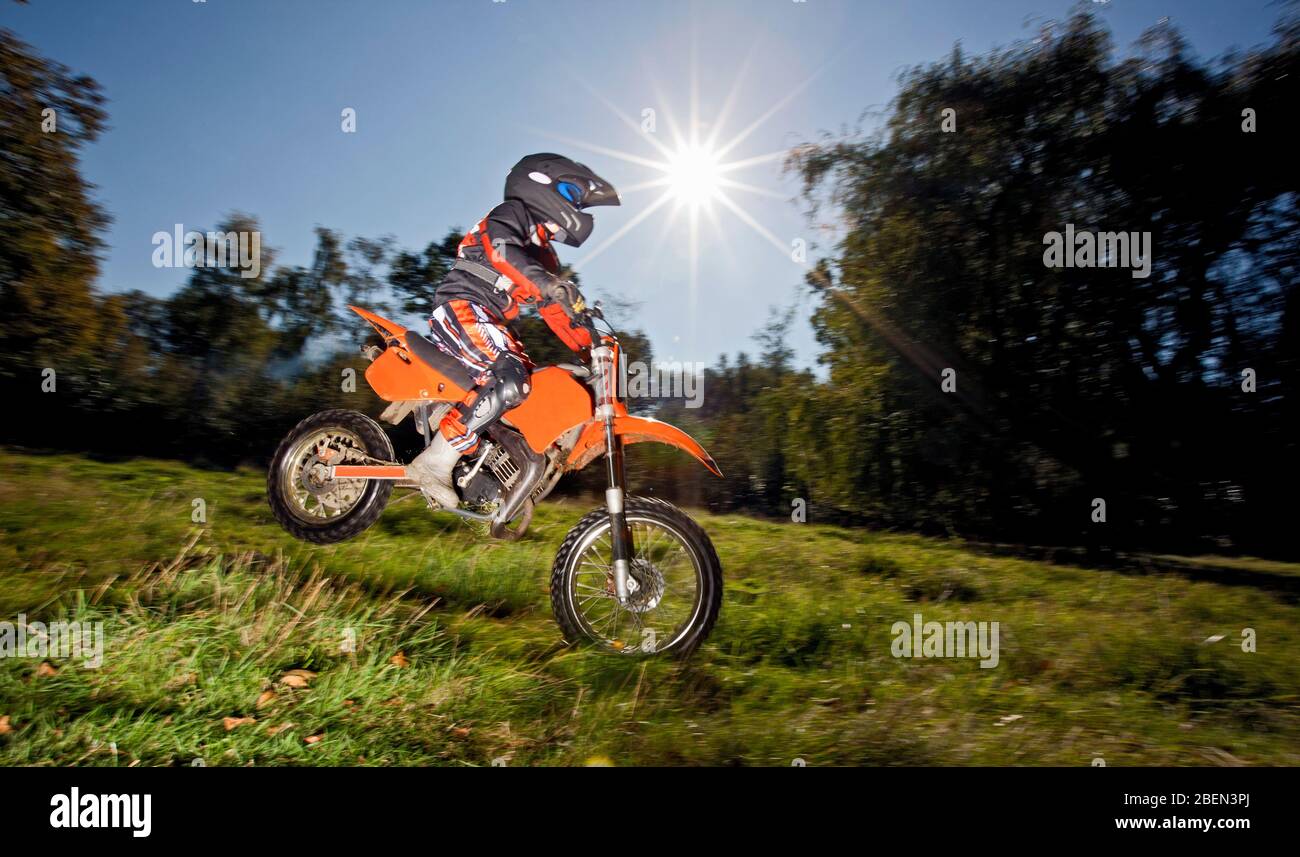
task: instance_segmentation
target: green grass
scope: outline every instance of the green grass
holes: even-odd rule
[[[540,508],[528,537],[515,545],[485,541],[471,528],[410,501],[393,506],[373,529],[349,544],[318,548],[289,539],[268,515],[261,472],[208,472],[165,461],[111,463],[0,450],[1,619],[103,621],[105,660],[98,670],[66,660],[0,659],[0,763],[14,765],[490,764],[533,765],[617,764],[790,765],[797,756],[810,765],[992,764],[1137,765],[1300,764],[1300,616],[1292,595],[1252,587],[1186,579],[1175,573],[1135,575],[980,555],[943,540],[700,514],[724,564],[727,590],[720,623],[692,661],[636,660],[565,647],[550,614],[546,588],[554,550],[587,506],[561,502]],[[890,627],[920,611],[927,620],[998,621],[1001,629],[1001,663],[987,671],[970,659],[894,659]],[[1257,633],[1258,652],[1241,651],[1241,629]],[[311,671],[297,688],[282,681],[290,669]],[[190,520],[196,497],[206,502],[207,522]],[[1270,573],[1295,574],[1296,567],[1271,563]]]

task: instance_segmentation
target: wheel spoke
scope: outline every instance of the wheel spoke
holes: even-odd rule
[[[343,463],[369,463],[374,460],[367,453],[364,443],[350,431],[338,428],[326,428],[304,438],[292,453],[287,455],[283,481],[283,496],[290,511],[306,522],[315,523],[345,516],[353,510],[366,494],[368,480],[358,479],[324,481],[324,468]]]
[[[619,601],[613,592],[612,541],[609,526],[605,525],[576,549],[576,554],[569,564],[570,601],[581,629],[596,642],[630,653],[639,652],[648,631],[653,632],[656,650],[671,646],[686,630],[699,605],[702,569],[696,567],[696,560],[682,533],[656,520],[633,517],[628,525],[633,537],[634,557],[631,564],[629,594],[626,603]],[[620,640],[619,632],[635,635],[635,639]]]

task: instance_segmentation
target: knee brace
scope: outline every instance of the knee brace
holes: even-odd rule
[[[477,391],[477,397],[471,402],[458,406],[462,414],[461,419],[468,431],[475,434],[494,422],[508,410],[522,403],[530,392],[529,373],[521,359],[512,352],[503,352],[488,369],[492,377]]]

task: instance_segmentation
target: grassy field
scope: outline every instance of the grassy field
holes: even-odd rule
[[[1250,582],[1192,580],[1178,573],[1132,574],[985,556],[944,541],[822,526],[699,514],[724,564],[727,590],[720,622],[710,640],[689,663],[621,658],[564,646],[550,614],[546,588],[554,550],[586,506],[548,503],[520,544],[490,543],[453,518],[401,501],[357,541],[327,548],[296,543],[275,525],[265,504],[263,473],[202,471],[166,461],[111,463],[0,450],[0,619],[103,621],[104,663],[16,658],[0,659],[0,765],[407,765],[792,765],[1056,764],[1169,765],[1300,764],[1300,610],[1292,593]],[[975,660],[894,658],[891,626],[920,612],[926,620],[1000,622],[998,667],[983,670]],[[1257,652],[1242,651],[1244,628],[1256,632]],[[196,498],[206,506],[206,523],[191,521]],[[1297,567],[1268,563],[1269,574],[1294,575]]]

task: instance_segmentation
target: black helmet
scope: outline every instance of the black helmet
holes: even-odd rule
[[[556,154],[541,153],[526,156],[513,167],[506,179],[504,198],[522,201],[538,222],[553,222],[561,228],[554,237],[571,246],[579,246],[591,235],[595,219],[582,210],[593,206],[621,204],[614,187],[582,164]]]

